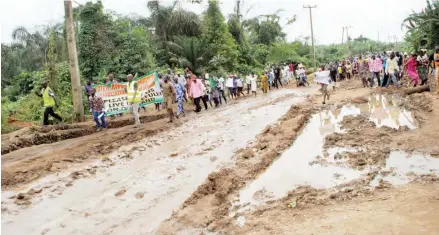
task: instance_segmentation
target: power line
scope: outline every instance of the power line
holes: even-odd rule
[[[316,8],[318,6],[314,5],[314,6],[309,5],[305,6],[304,4],[303,8],[307,8],[309,9],[310,17],[311,33],[311,38],[313,50],[313,65],[315,69],[316,67],[316,56],[315,52],[314,37],[313,29],[312,16],[312,8]]]

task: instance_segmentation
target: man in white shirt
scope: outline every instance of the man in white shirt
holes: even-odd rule
[[[224,82],[225,84],[225,79],[221,76],[218,80],[217,86],[219,90],[219,101],[221,105],[222,103],[222,99],[220,98],[223,98],[226,104],[227,102],[226,98],[224,94],[225,85]]]
[[[251,75],[247,75],[245,80],[247,88],[247,94],[251,93],[250,92],[251,86]]]
[[[388,60],[387,60],[385,72],[389,77],[385,86],[386,89],[389,85],[391,80],[393,82],[395,87],[398,88],[399,88],[399,86],[395,74],[399,72],[399,67],[396,60],[395,53],[392,52]]]
[[[287,64],[285,64],[284,67],[282,75],[283,75],[283,81],[287,84],[288,84],[290,79],[289,74],[290,74],[289,72],[289,68]]]

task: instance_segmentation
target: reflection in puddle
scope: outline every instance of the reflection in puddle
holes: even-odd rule
[[[400,99],[395,99],[392,95],[386,94],[369,96],[369,102],[363,104],[355,105],[358,110],[358,114],[369,117],[369,119],[375,123],[379,127],[386,126],[397,129],[401,126],[406,126],[410,129],[414,129],[416,128],[414,119],[411,113],[403,108],[399,107]]]
[[[315,188],[329,188],[358,178],[365,172],[346,167],[342,164],[312,164],[324,156],[331,162],[340,162],[334,159],[335,153],[348,152],[356,152],[360,149],[342,148],[330,148],[327,152],[323,152],[324,140],[326,136],[335,132],[343,132],[340,127],[340,123],[345,116],[353,116],[362,115],[366,116],[378,126],[376,127],[387,126],[393,128],[398,128],[401,126],[406,126],[411,129],[415,129],[414,119],[410,112],[400,108],[398,105],[398,99],[394,99],[392,95],[375,95],[370,97],[368,103],[356,105],[350,104],[331,110],[325,110],[313,115],[309,122],[290,148],[261,175],[254,181],[241,191],[239,197],[239,202],[241,205],[254,204],[278,199],[287,195],[288,191],[292,190],[301,185],[308,185]],[[392,164],[392,156],[387,164]],[[266,196],[260,196],[261,193]]]
[[[326,188],[350,181],[359,177],[362,173],[361,171],[332,165],[328,166],[324,166],[317,164],[311,166],[309,163],[315,159],[315,157],[323,155],[324,136],[340,130],[339,123],[344,116],[352,113],[352,107],[343,107],[337,115],[330,111],[324,111],[314,115],[304,129],[302,134],[298,137],[292,146],[277,160],[270,166],[266,172],[240,192],[240,203],[245,204],[249,203],[254,204],[258,202],[278,199],[286,195],[287,192],[301,185],[309,185],[316,188]],[[270,194],[270,197],[261,198],[259,197],[255,198],[254,195],[261,190]],[[341,174],[343,177],[333,178],[335,173]]]
[[[413,178],[416,175],[435,173],[438,174],[439,172],[439,159],[433,158],[429,156],[418,153],[410,154],[400,151],[392,151],[389,156],[386,162],[386,167],[380,171],[382,172],[386,172],[386,174],[380,174],[371,182],[371,186],[376,186],[381,179],[389,182],[393,185],[399,185],[409,183]]]

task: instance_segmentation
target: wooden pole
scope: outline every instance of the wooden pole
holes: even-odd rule
[[[78,61],[75,35],[73,19],[72,0],[64,0],[65,14],[65,18],[67,37],[68,51],[70,72],[71,78],[71,82],[73,101],[73,114],[74,121],[81,122],[85,121],[84,115],[84,111],[82,97],[82,92],[80,82],[79,68]]]
[[[304,6],[302,7],[307,8],[309,9],[310,17],[311,32],[311,36],[313,52],[313,65],[316,70],[316,58],[315,49],[314,38],[313,31],[312,14],[312,8],[316,8],[316,5],[312,6],[308,5],[309,6]]]

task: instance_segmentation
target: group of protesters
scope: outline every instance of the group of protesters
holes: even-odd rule
[[[370,54],[366,56],[359,55],[358,57],[346,59],[338,62],[334,62],[329,64],[330,75],[333,82],[359,77],[362,81],[363,87],[374,87],[376,82],[376,87],[382,87],[387,88],[392,84],[397,90],[400,86],[400,83],[404,76],[408,76],[410,78],[410,82],[415,88],[418,84],[423,85],[427,84],[429,74],[435,73],[435,78],[437,79],[436,67],[438,66],[438,49],[436,49],[434,54],[429,57],[425,49],[415,53],[386,52]]]
[[[244,96],[257,96],[257,91],[258,85],[264,94],[273,89],[281,87],[295,79],[309,85],[306,79],[305,67],[301,64],[295,63],[272,65],[258,76],[253,71],[246,76],[237,74],[230,74],[226,76],[219,74],[212,74],[206,73],[202,76],[198,76],[193,73],[187,67],[182,74],[175,73],[170,69],[164,74],[159,74],[160,89],[163,96],[163,102],[159,103],[155,103],[155,109],[160,111],[160,108],[165,108],[169,115],[169,122],[173,122],[176,117],[185,116],[185,103],[193,103],[195,107],[194,112],[198,113],[202,110],[201,103],[202,102],[206,111],[210,107],[217,107],[223,104],[226,104],[228,99],[238,99]],[[97,131],[105,130],[107,126],[105,118],[106,112],[103,99],[98,95],[93,87],[92,80],[87,80],[85,87],[85,93],[89,110],[93,114],[93,118],[96,123]],[[146,111],[146,107],[140,106],[141,100],[141,93],[137,87],[137,83],[134,78],[130,73],[127,77],[127,86],[125,90],[127,94],[129,110],[132,114],[134,118],[135,127],[140,126],[139,109],[142,108]],[[53,111],[55,97],[53,93],[50,89],[43,86],[43,90],[40,95],[45,102],[46,111],[44,117],[44,125],[48,125],[48,116],[51,115],[60,121],[62,118]],[[106,85],[119,82],[115,77],[113,72],[108,72],[106,80]],[[177,103],[177,112],[173,111],[172,104]]]
[[[422,50],[416,53],[411,54],[396,52],[387,52],[370,54],[365,56],[352,57],[336,62],[331,62],[326,66],[322,65],[316,74],[317,81],[323,86],[320,89],[323,94],[323,105],[328,98],[329,100],[328,84],[332,82],[342,81],[346,79],[356,78],[360,78],[364,88],[368,87],[373,88],[375,84],[375,78],[377,82],[377,87],[386,88],[391,84],[398,89],[402,80],[406,76],[410,78],[410,82],[415,88],[418,84],[423,85],[427,84],[428,79],[428,75],[434,74],[436,87],[436,91],[439,95],[439,73],[437,72],[439,68],[439,47],[436,47],[434,53],[428,56],[426,50]]]
[[[169,113],[169,122],[186,114],[184,104],[190,101],[195,105],[194,112],[198,113],[202,110],[201,101],[207,111],[209,107],[216,107],[227,103],[227,99],[237,99],[242,96],[257,95],[258,85],[264,94],[272,89],[281,87],[295,79],[298,86],[308,84],[305,67],[301,64],[295,63],[286,63],[275,66],[271,66],[258,77],[254,72],[246,76],[231,74],[224,76],[220,74],[210,74],[206,73],[202,76],[195,75],[187,67],[182,74],[175,74],[169,69],[165,75],[159,75],[161,91],[163,95],[163,103],[156,103],[155,107],[158,111],[162,105]],[[391,84],[398,89],[403,76],[409,76],[414,87],[426,84],[428,80],[428,74],[434,73],[436,82],[436,88],[439,93],[439,49],[436,48],[434,54],[429,57],[425,50],[411,54],[395,52],[387,52],[371,54],[366,56],[360,55],[354,58],[348,58],[344,60],[330,63],[326,66],[320,66],[319,71],[328,70],[328,82],[334,82],[355,78],[361,78],[364,87],[374,87],[376,78],[377,87],[387,87]],[[90,80],[85,87],[89,107],[97,126],[97,131],[106,129],[104,102],[101,97],[97,96]],[[136,127],[140,125],[139,114],[141,99],[141,93],[137,88],[137,83],[133,79],[133,75],[129,74],[127,78],[127,91],[129,108],[134,117]],[[63,119],[52,110],[56,104],[56,100],[52,90],[43,82],[43,89],[38,95],[42,97],[46,108],[44,115],[44,125],[48,124],[49,114],[60,121]],[[114,74],[109,72],[106,80],[107,84],[113,82],[119,82],[114,78]],[[324,94],[324,100],[330,96],[327,90],[327,84],[322,83],[322,90]],[[175,113],[172,108],[173,103],[177,103],[177,112]]]

